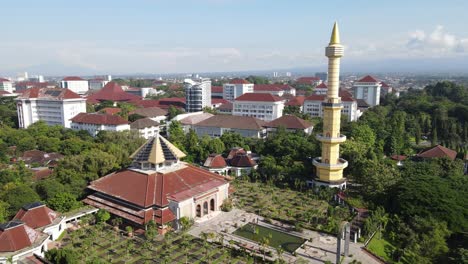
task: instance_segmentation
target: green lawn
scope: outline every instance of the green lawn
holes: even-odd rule
[[[265,238],[269,239],[269,246],[276,248],[280,246],[286,251],[292,253],[306,241],[299,237],[290,235],[285,233],[261,226],[250,223],[248,223],[235,231],[233,234],[244,237],[250,240],[253,240],[259,242],[265,237]],[[258,230],[258,235],[253,231]]]
[[[396,248],[382,236],[382,237],[377,233],[372,239],[367,246],[367,249],[376,255],[382,258],[387,262],[392,263],[394,262],[391,257],[392,253]]]

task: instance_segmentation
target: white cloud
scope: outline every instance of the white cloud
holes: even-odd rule
[[[429,52],[434,56],[440,56],[449,55],[453,53],[463,53],[468,51],[468,39],[464,39],[456,36],[446,31],[442,25],[437,25],[433,31],[428,33],[421,30],[417,30],[409,34],[409,38],[406,45],[409,50],[413,50],[417,52],[419,48],[421,52],[422,51]]]

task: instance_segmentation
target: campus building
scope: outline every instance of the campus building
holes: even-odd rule
[[[185,105],[186,112],[193,112],[202,111],[206,107],[211,107],[211,80],[208,78],[199,78],[194,80],[190,79],[185,79],[184,84],[186,95],[186,107]]]
[[[26,90],[16,99],[18,119],[20,128],[27,128],[32,124],[40,120],[44,121],[49,125],[61,125],[67,128],[71,128],[71,118],[80,113],[86,113],[86,99],[80,97],[79,95],[68,89],[54,88],[32,88]]]
[[[236,98],[246,93],[253,93],[254,91],[254,84],[251,83],[246,80],[236,78],[223,85],[223,99],[227,100],[231,102]]]
[[[80,78],[82,77],[72,76],[68,76],[70,77],[65,77],[60,83],[60,87],[68,89],[78,94],[85,94],[89,89],[89,84],[87,80]]]
[[[213,216],[220,211],[221,206],[229,195],[229,182],[222,176],[181,161],[186,155],[162,136],[158,135],[151,138],[130,156],[133,161],[129,168],[117,171],[92,182],[88,187],[93,193],[86,198],[84,202],[95,207],[106,210],[115,215],[134,225],[142,227],[153,219],[157,224],[162,234],[169,225],[177,229],[179,218],[186,217],[196,220]]]

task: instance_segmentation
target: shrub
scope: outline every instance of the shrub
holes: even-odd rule
[[[222,206],[221,204],[221,210],[225,212],[227,212],[231,211],[233,207],[232,200],[230,199],[225,199],[223,202]]]

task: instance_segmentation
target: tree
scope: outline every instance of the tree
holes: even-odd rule
[[[45,258],[52,262],[56,264],[70,264],[79,263],[80,261],[79,255],[74,250],[67,248],[62,248],[60,249],[54,248],[45,252]]]
[[[183,113],[183,111],[171,105],[170,107],[169,105],[168,112],[168,120],[171,120],[176,116]]]
[[[8,213],[8,209],[10,206],[9,204],[5,202],[0,200],[0,223],[4,223],[4,222],[8,221],[9,214]]]
[[[180,122],[176,121],[171,121],[168,131],[169,139],[175,146],[182,150],[184,150],[185,135],[182,126]]]
[[[105,210],[101,209],[99,209],[95,216],[96,218],[97,223],[103,223],[109,220],[110,218],[111,217],[109,212]]]
[[[81,203],[76,200],[77,197],[70,193],[66,192],[60,192],[62,193],[57,193],[54,197],[47,200],[47,202],[48,206],[52,208],[52,209],[63,213],[77,208],[80,207]]]
[[[1,199],[9,205],[8,211],[8,215],[12,216],[16,213],[18,209],[27,204],[35,202],[40,201],[40,198],[35,191],[25,184],[21,184],[10,189],[2,193]]]

